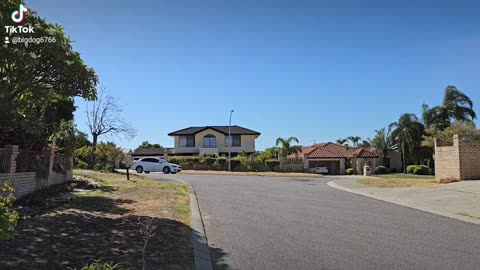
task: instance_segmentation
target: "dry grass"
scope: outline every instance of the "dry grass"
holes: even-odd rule
[[[189,197],[188,186],[182,184],[158,182],[153,180],[132,175],[129,182],[124,174],[102,173],[84,170],[74,171],[75,178],[92,179],[104,185],[94,190],[77,196],[71,202],[19,223],[13,241],[0,241],[0,269],[77,269],[98,259],[130,266],[130,269],[142,269],[142,250],[144,242],[140,233],[139,218],[154,218],[153,224],[157,227],[146,251],[148,269],[193,269],[193,257],[189,211]]]
[[[318,174],[309,173],[283,172],[235,172],[221,171],[199,170],[185,170],[180,173],[189,174],[212,175],[221,175],[244,176],[263,176],[286,177],[323,177],[322,175]]]
[[[432,178],[393,178],[373,177],[369,178],[357,180],[357,182],[364,185],[382,188],[390,188],[411,187],[433,187],[439,184]]]

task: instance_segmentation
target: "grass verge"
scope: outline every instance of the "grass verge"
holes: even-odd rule
[[[61,206],[20,222],[13,240],[0,242],[0,269],[77,269],[98,259],[109,262],[120,263],[130,269],[142,269],[142,248],[144,242],[140,233],[139,219],[153,218],[153,225],[158,226],[149,242],[146,253],[147,269],[193,269],[193,252],[191,242],[191,234],[189,208],[189,195],[188,186],[183,184],[159,182],[131,174],[131,181],[126,180],[126,176],[121,174],[95,172],[84,170],[77,170],[73,172],[77,179],[89,179],[101,186],[90,191],[77,194],[72,200]]]
[[[245,176],[264,176],[285,177],[324,177],[320,174],[307,173],[285,172],[235,172],[221,171],[199,170],[185,170],[180,173],[186,174],[190,174],[213,175],[222,175]]]
[[[364,185],[382,188],[390,188],[411,187],[432,187],[438,185],[434,178],[400,178],[390,177],[390,178],[381,176],[383,177],[374,177],[363,179],[357,180],[357,182]]]

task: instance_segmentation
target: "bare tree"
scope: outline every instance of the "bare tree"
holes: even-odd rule
[[[136,134],[136,130],[123,119],[122,110],[118,103],[118,99],[106,93],[105,89],[101,89],[96,100],[87,103],[87,124],[93,139],[93,148],[96,149],[98,138],[103,135],[108,135],[128,139],[132,139]]]

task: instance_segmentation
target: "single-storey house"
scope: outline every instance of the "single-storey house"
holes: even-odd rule
[[[222,156],[227,156],[230,148],[232,156],[236,156],[242,152],[249,154],[255,153],[255,140],[260,136],[259,132],[235,125],[230,127],[231,141],[231,146],[229,146],[228,133],[229,135],[229,126],[212,126],[190,127],[169,133],[168,136],[174,137],[174,147],[168,153],[169,155],[184,156],[201,155]]]
[[[319,166],[328,168],[331,174],[345,174],[348,167],[353,168],[356,174],[361,174],[365,165],[370,166],[373,170],[376,166],[383,165],[383,155],[374,149],[370,148],[347,148],[338,144],[330,142],[326,142],[309,146],[303,147],[301,152],[290,155],[289,158],[303,159],[304,165],[304,169],[307,171],[313,171],[315,167]],[[393,163],[398,166],[397,158],[399,158],[399,155],[395,155],[395,160],[391,161],[390,157],[386,159],[390,164]]]

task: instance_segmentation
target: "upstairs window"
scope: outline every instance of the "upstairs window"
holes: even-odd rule
[[[241,145],[241,135],[231,135],[232,139],[232,141],[231,139],[232,145],[230,146],[235,147],[240,147]],[[225,138],[226,142],[225,140],[225,146],[229,147],[227,146],[229,146],[228,134]]]
[[[214,135],[208,134],[209,135],[205,135],[203,139],[203,147],[206,148],[216,148],[216,137]]]
[[[194,135],[189,135],[185,136],[180,136],[180,147],[195,147],[195,139]]]

